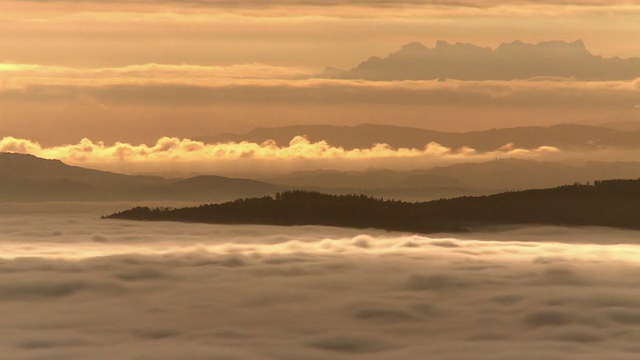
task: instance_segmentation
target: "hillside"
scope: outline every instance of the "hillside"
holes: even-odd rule
[[[110,215],[104,218],[153,221],[175,221],[232,224],[305,225],[319,225],[358,228],[371,228],[422,233],[449,231],[462,231],[467,227],[498,225],[533,224],[576,226],[603,226],[636,229],[640,229],[640,180],[609,180],[596,182],[592,185],[576,184],[547,189],[503,193],[487,196],[446,199],[420,203],[415,203],[377,199],[361,195],[328,195],[315,192],[297,191],[280,193],[273,197],[242,199],[225,203],[178,209],[154,209],[139,207]]]
[[[419,215],[418,204],[398,201],[384,201],[362,195],[331,195],[314,192],[300,191],[279,193],[274,197],[268,197],[241,199],[230,202],[177,209],[151,209],[147,207],[138,207],[103,217],[109,219],[118,219],[156,221],[175,221],[232,224],[304,225],[317,225],[362,228],[376,228],[389,230],[426,232],[441,231],[460,231],[464,229],[439,222],[434,222]]]
[[[0,201],[53,201],[66,200],[82,201],[95,200],[166,200],[189,201],[207,199],[206,201],[218,201],[229,200],[237,197],[256,196],[271,194],[286,188],[254,180],[229,178],[217,176],[203,176],[187,179],[169,179],[151,176],[133,176],[70,166],[58,160],[48,160],[29,155],[10,153],[0,153]]]
[[[70,166],[56,160],[47,160],[28,155],[0,153],[0,201],[82,201],[105,200],[163,200],[209,202],[226,201],[244,197],[257,197],[291,189],[301,189],[343,195],[356,193],[370,196],[412,201],[425,201],[441,198],[486,195],[507,191],[552,187],[575,182],[591,182],[597,180],[640,178],[640,162],[590,162],[581,165],[518,159],[505,159],[476,163],[465,163],[441,167],[403,171],[396,171],[385,169],[370,169],[363,171],[318,170],[269,176],[258,179],[247,179],[208,175],[174,179],[152,176],[132,176]]]

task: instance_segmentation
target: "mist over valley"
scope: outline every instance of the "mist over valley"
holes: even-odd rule
[[[546,227],[515,228],[477,234],[424,236],[392,232],[315,227],[232,226],[177,223],[146,223],[98,219],[101,214],[131,205],[124,203],[0,203],[3,256],[0,268],[5,280],[0,287],[0,307],[3,313],[1,349],[7,359],[61,358],[130,359],[216,358],[237,359],[359,359],[413,359],[429,351],[434,359],[507,359],[515,357],[602,358],[631,359],[637,357],[635,330],[638,244],[636,232],[598,228],[578,229]]]
[[[410,360],[427,358],[437,360],[638,360],[640,352],[640,267],[640,1],[636,0],[235,0],[116,0],[0,0],[0,360]]]

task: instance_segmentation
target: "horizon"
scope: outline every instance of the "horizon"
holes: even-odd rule
[[[434,360],[600,359],[637,360],[639,352],[640,157],[640,0],[0,0],[0,314],[0,360],[70,359],[121,360],[414,360],[427,355]]]
[[[520,61],[516,55],[509,54],[513,59],[481,59],[483,66],[498,66],[485,71],[488,77],[475,79],[480,70],[455,74],[468,64],[464,62],[447,70],[441,59],[430,59],[428,53],[402,55],[409,59],[415,55],[415,70],[394,70],[395,60],[408,46],[421,43],[417,41],[396,45],[393,50],[379,57],[368,54],[341,71],[333,67],[328,77],[320,75],[321,67],[314,70],[251,61],[232,64],[174,64],[162,61],[136,62],[114,67],[75,67],[34,62],[25,64],[5,60],[0,69],[5,76],[0,103],[5,111],[0,126],[0,137],[11,137],[39,142],[49,146],[78,142],[83,138],[104,142],[153,143],[163,137],[190,139],[224,133],[243,133],[255,128],[306,125],[327,125],[390,124],[388,118],[396,119],[393,125],[449,132],[481,131],[486,129],[531,126],[552,126],[565,123],[605,126],[611,123],[640,127],[640,99],[636,90],[640,72],[637,64],[630,65],[629,70],[617,70],[621,62],[640,61],[640,51],[625,59],[615,55],[600,57],[582,39],[572,40],[505,41],[491,48],[480,47],[472,38],[465,42],[435,40],[433,49],[420,45],[426,51],[444,51],[462,46],[494,53],[505,46],[527,45],[522,51],[537,50],[531,55],[559,63],[558,69],[544,73],[545,66],[531,72],[500,74],[501,68],[516,66]],[[570,76],[572,71],[587,73],[601,72],[601,67],[612,74],[602,73],[600,80],[580,80]],[[554,49],[573,49],[577,43],[585,52],[572,55],[588,58],[566,58]],[[419,66],[434,65],[434,72],[420,74]],[[443,53],[446,61],[458,62],[457,55]],[[386,67],[377,69],[370,64],[374,61]],[[189,121],[174,122],[173,118],[185,118]],[[48,120],[40,119],[43,113],[48,114]],[[506,66],[496,61],[514,62]]]

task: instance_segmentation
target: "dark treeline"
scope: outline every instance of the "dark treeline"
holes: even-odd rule
[[[368,228],[425,233],[447,231],[462,231],[468,226],[513,224],[585,225],[631,228],[640,228],[640,180],[608,180],[597,181],[593,184],[576,184],[547,189],[509,192],[486,196],[445,199],[428,202],[414,203],[374,198],[362,195],[331,195],[300,190],[279,193],[272,197],[241,199],[225,203],[177,209],[139,207],[110,215],[104,218],[157,221],[176,221],[233,224],[312,225],[321,225],[360,228]]]
[[[176,221],[233,224],[307,225],[320,225],[359,228],[374,228],[390,230],[418,232],[451,231],[459,229],[441,221],[435,222],[419,213],[421,204],[390,200],[386,200],[360,195],[331,195],[309,191],[298,190],[278,193],[273,197],[268,196],[257,198],[240,199],[230,202],[175,209],[138,207],[105,217],[108,218],[159,221]]]

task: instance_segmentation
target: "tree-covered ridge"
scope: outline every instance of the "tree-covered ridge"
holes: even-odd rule
[[[428,232],[460,229],[449,227],[444,223],[436,223],[420,215],[419,204],[392,200],[385,200],[362,195],[330,195],[312,191],[296,190],[277,193],[274,197],[247,198],[219,204],[212,204],[176,209],[139,207],[104,217],[106,218],[158,221],[179,221],[228,224],[310,225],[318,225],[360,228],[373,228],[402,231]]]
[[[444,199],[428,202],[414,203],[376,198],[360,195],[332,195],[300,190],[277,193],[275,197],[239,199],[231,202],[176,209],[139,207],[107,216],[106,218],[159,221],[179,221],[230,224],[315,225],[381,229],[424,233],[446,231],[462,231],[467,226],[516,224],[586,225],[628,228],[640,228],[640,180],[608,180],[585,184],[566,185],[554,188],[501,193],[487,196]]]

